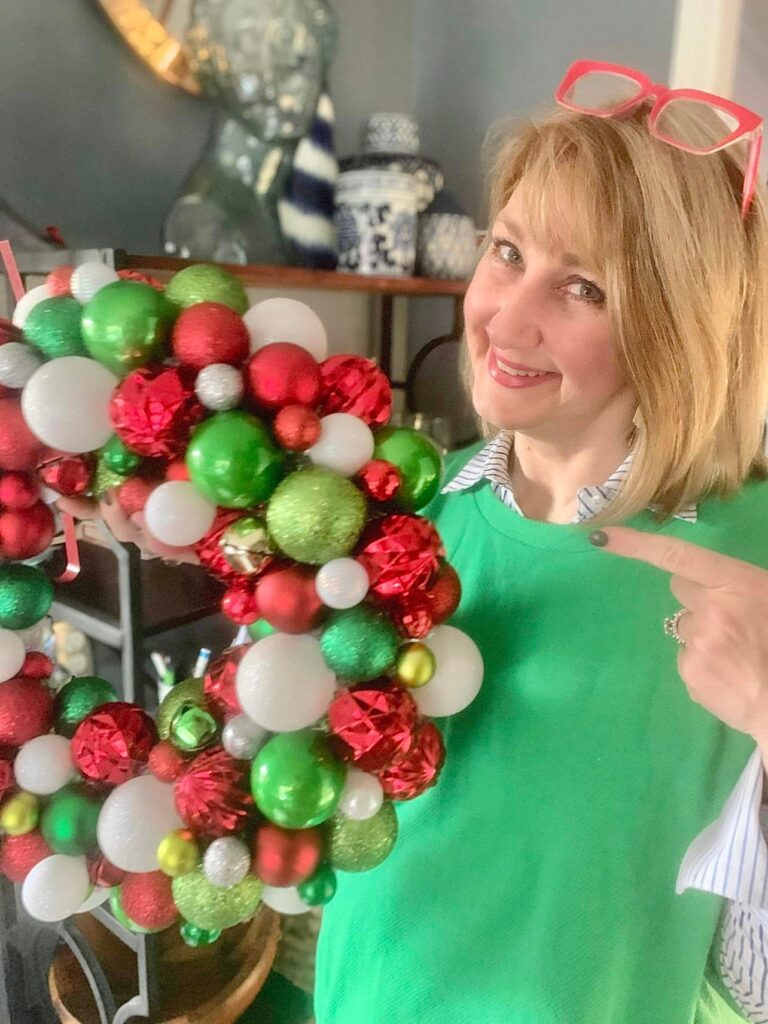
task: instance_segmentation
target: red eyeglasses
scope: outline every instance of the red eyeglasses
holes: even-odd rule
[[[652,81],[642,73],[624,66],[596,61],[580,60],[571,65],[556,92],[555,99],[562,106],[583,113],[603,117],[619,117],[631,112],[647,99],[655,99],[648,117],[648,129],[652,135],[689,153],[707,155],[739,142],[750,142],[742,196],[742,218],[747,216],[755,191],[762,138],[763,119],[751,110],[716,95],[693,89],[672,89]],[[699,116],[687,119],[691,126],[683,130],[673,116],[684,106]]]

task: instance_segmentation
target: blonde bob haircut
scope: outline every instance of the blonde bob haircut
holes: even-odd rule
[[[647,130],[647,106],[625,119],[605,119],[562,110],[513,129],[503,125],[493,131],[489,221],[492,225],[514,191],[520,188],[536,242],[551,251],[571,250],[604,281],[620,364],[638,399],[634,427],[628,441],[635,455],[620,494],[599,522],[617,522],[652,506],[663,521],[706,495],[731,496],[749,477],[766,478],[768,467],[763,448],[768,399],[768,224],[765,188],[760,184],[745,222],[739,217],[745,155],[737,146],[711,155],[691,155],[653,137]],[[680,132],[703,130],[689,109],[679,113]]]

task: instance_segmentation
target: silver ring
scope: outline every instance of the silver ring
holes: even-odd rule
[[[679,645],[686,646],[684,639],[680,635],[678,629],[678,625],[681,618],[686,613],[687,609],[681,608],[673,615],[664,619],[664,631],[667,636],[671,636]]]

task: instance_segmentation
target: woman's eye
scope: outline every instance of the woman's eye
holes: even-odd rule
[[[605,295],[598,287],[591,282],[583,279],[579,279],[570,283],[567,287],[571,295],[577,300],[591,303],[597,305],[602,305],[605,301]]]
[[[495,238],[492,241],[492,250],[494,255],[504,263],[514,265],[518,265],[521,260],[521,255],[519,250],[514,244]]]

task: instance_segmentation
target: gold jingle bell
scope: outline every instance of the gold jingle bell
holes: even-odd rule
[[[398,654],[395,671],[396,678],[401,685],[411,688],[418,688],[428,683],[432,678],[436,669],[436,660],[433,652],[427,645],[418,641],[407,644],[401,648]]]
[[[245,574],[254,574],[260,572],[274,556],[274,550],[269,539],[265,522],[260,517],[248,515],[236,520],[223,532],[219,543],[223,555],[228,564],[237,572]]]
[[[37,826],[39,818],[40,802],[37,796],[23,790],[7,801],[0,812],[0,826],[9,836],[19,836],[29,833]]]

